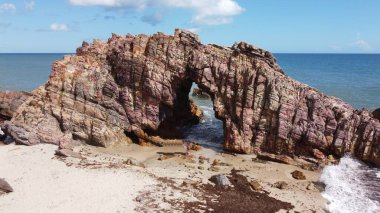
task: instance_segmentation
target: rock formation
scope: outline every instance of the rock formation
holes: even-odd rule
[[[11,187],[7,181],[1,178],[0,179],[0,196],[3,193],[8,193],[13,192],[13,188]]]
[[[377,109],[372,112],[374,118],[378,119],[379,121],[380,119],[380,108]]]
[[[207,99],[211,98],[208,93],[202,91],[202,90],[198,88],[194,88],[192,92],[192,96],[195,96],[199,98],[206,99]]]
[[[188,94],[194,81],[200,88],[211,96],[216,117],[224,122],[225,149],[241,153],[264,152],[288,155],[312,155],[316,148],[326,155],[333,154],[340,157],[349,152],[365,161],[380,164],[380,123],[368,110],[357,110],[339,99],[325,95],[310,87],[294,80],[285,75],[270,52],[258,48],[243,42],[237,43],[229,48],[216,45],[203,45],[196,34],[177,29],[174,36],[158,33],[151,36],[145,35],[113,35],[106,43],[95,39],[92,45],[84,42],[75,55],[65,56],[63,60],[55,62],[48,82],[37,90],[19,109],[10,122],[6,122],[6,131],[19,143],[30,145],[38,143],[67,143],[73,139],[100,146],[108,146],[113,143],[127,141],[127,139],[159,135],[160,130],[165,128],[165,124],[193,120]]]
[[[31,94],[26,92],[25,92],[3,91],[5,92],[0,92],[0,127],[2,127],[4,121],[6,120],[10,120],[16,112],[20,105],[25,102],[26,99],[30,97]]]

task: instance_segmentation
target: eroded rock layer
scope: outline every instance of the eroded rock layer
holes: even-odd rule
[[[31,96],[31,94],[26,92],[5,91],[1,92],[0,93],[0,127],[2,127],[4,121],[6,120],[10,120],[16,112],[20,105],[21,106],[25,101],[25,100]]]
[[[145,35],[114,35],[106,42],[95,40],[93,44],[84,43],[77,51],[77,55],[67,56],[62,60],[54,63],[48,83],[35,92],[18,111],[11,121],[6,124],[7,132],[12,135],[17,142],[25,144],[48,143],[60,144],[75,139],[94,145],[107,146],[118,141],[126,141],[128,136],[141,137],[155,133],[165,121],[189,119],[191,113],[188,94],[193,82],[212,97],[216,117],[224,121],[225,149],[240,153],[265,152],[288,155],[313,154],[318,150],[326,155],[331,154],[341,156],[345,153],[351,153],[363,160],[380,164],[380,123],[368,110],[357,110],[340,100],[323,94],[286,76],[278,65],[271,53],[242,42],[234,44],[231,48],[201,44],[197,35],[177,29],[174,36],[159,33],[151,36]]]

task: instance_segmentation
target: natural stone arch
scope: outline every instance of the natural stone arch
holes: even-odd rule
[[[325,154],[332,154],[340,156],[348,152],[364,160],[380,164],[380,123],[368,110],[357,110],[340,100],[323,94],[286,76],[278,65],[271,53],[243,42],[235,44],[231,48],[201,44],[197,35],[186,31],[176,30],[174,37],[160,33],[151,36],[145,35],[129,35],[123,36],[113,35],[106,43],[96,40],[90,45],[84,42],[75,56],[66,56],[63,60],[54,62],[49,82],[34,92],[34,96],[28,99],[18,111],[12,121],[6,124],[7,133],[13,136],[17,142],[25,144],[46,143],[64,144],[72,138],[96,145],[109,146],[114,142],[127,140],[126,133],[133,133],[137,138],[149,139],[149,133],[158,129],[161,123],[181,111],[181,89],[185,90],[190,82],[195,82],[212,97],[217,118],[224,122],[225,148],[231,151],[243,153],[262,152],[291,155],[310,155],[317,149]]]

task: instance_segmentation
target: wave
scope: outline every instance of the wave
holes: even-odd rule
[[[378,184],[378,179],[380,175],[380,172],[374,170],[362,163],[348,156],[341,158],[341,159],[338,165],[334,165],[325,167],[321,176],[321,181],[326,184],[326,188],[322,195],[329,201],[328,208],[332,213],[358,213],[356,212],[369,213],[380,212],[380,203],[370,198],[372,196],[377,196],[379,189]]]

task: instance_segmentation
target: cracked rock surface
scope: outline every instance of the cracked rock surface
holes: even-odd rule
[[[129,35],[121,36],[113,34],[107,41],[94,40],[93,44],[83,43],[75,55],[66,56],[53,64],[49,81],[34,92],[18,110],[11,120],[5,122],[6,132],[19,143],[29,145],[41,143],[61,144],[74,139],[98,146],[109,146],[117,142],[128,142],[131,136],[139,138],[156,133],[164,123],[188,119],[192,118],[188,95],[193,82],[212,97],[216,117],[224,122],[224,147],[228,150],[241,153],[264,152],[291,156],[296,155],[312,155],[318,150],[326,156],[331,155],[342,156],[346,153],[351,153],[360,159],[380,165],[380,122],[367,110],[358,110],[337,98],[325,95],[315,89],[292,79],[284,74],[271,53],[243,42],[237,43],[230,47],[202,44],[196,34],[182,30],[176,30],[174,35],[159,33],[152,35]]]

